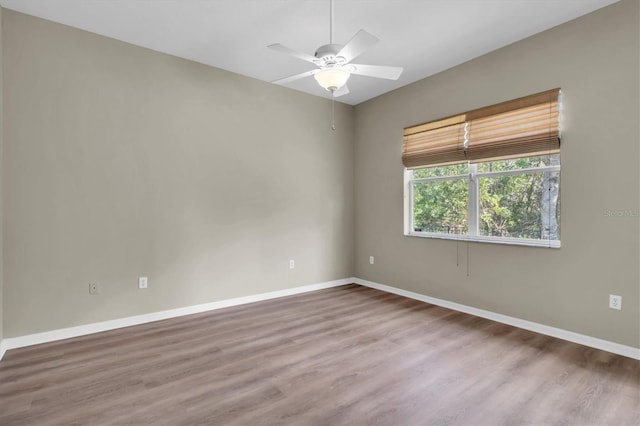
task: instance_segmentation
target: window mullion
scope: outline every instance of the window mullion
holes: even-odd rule
[[[470,237],[475,237],[479,235],[479,181],[477,173],[477,164],[469,164],[468,191],[468,223],[469,229],[468,233]]]

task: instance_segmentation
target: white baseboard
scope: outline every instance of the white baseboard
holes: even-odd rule
[[[76,337],[161,320],[267,300],[354,283],[368,287],[451,309],[550,336],[621,355],[640,360],[640,349],[529,321],[448,301],[358,278],[353,277],[338,280],[230,299],[118,319],[55,330],[0,340],[0,361],[7,350]]]
[[[640,360],[640,349],[577,333],[517,318],[456,303],[389,286],[357,278],[353,278],[353,282],[368,287],[391,293],[473,315],[520,328],[598,349]]]
[[[338,280],[308,285],[253,295],[190,306],[128,317],[49,331],[16,337],[3,339],[0,344],[0,361],[7,350],[60,340],[146,323],[187,315],[209,311],[287,296],[354,283],[354,278],[347,278]]]

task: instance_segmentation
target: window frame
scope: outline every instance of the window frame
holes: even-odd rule
[[[413,178],[413,169],[404,168],[404,236],[464,241],[503,244],[538,247],[561,248],[561,240],[550,240],[487,236],[480,235],[479,222],[480,213],[479,192],[479,183],[481,178],[552,172],[561,173],[561,165],[549,165],[542,167],[483,172],[478,172],[478,163],[468,163],[468,173],[459,175],[439,176],[420,178]],[[467,235],[414,231],[414,185],[418,183],[465,179],[468,183],[467,217],[468,229]]]

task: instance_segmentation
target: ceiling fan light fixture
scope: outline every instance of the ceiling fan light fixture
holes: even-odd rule
[[[337,90],[344,86],[349,78],[351,74],[347,71],[341,68],[326,68],[328,69],[323,69],[316,73],[315,73],[314,77],[320,86],[327,90],[332,92]]]

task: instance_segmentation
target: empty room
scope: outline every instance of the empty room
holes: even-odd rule
[[[0,425],[640,425],[640,0],[0,0]]]

